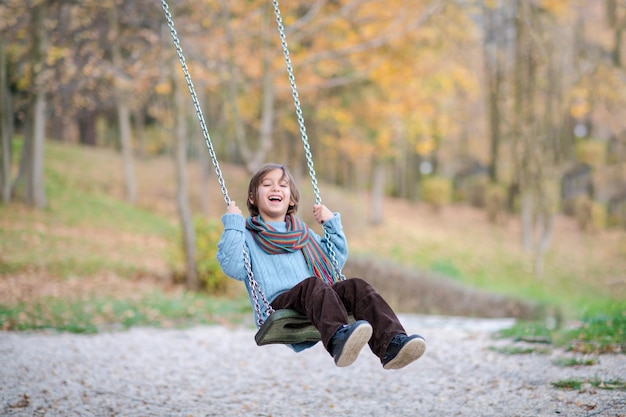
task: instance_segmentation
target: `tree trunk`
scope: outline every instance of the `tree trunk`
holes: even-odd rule
[[[80,144],[90,146],[94,146],[97,144],[96,123],[96,115],[95,111],[91,110],[82,110],[77,116],[77,124],[78,128],[79,140]]]
[[[266,7],[264,11],[263,32],[264,36],[262,61],[261,101],[260,105],[261,123],[259,134],[259,145],[254,149],[249,145],[243,122],[237,101],[238,91],[238,81],[236,77],[236,69],[233,54],[236,49],[234,38],[229,24],[230,18],[228,2],[223,0],[221,5],[224,15],[222,19],[228,48],[228,54],[227,64],[228,100],[231,106],[235,129],[235,139],[239,153],[245,164],[247,171],[254,172],[265,159],[273,144],[272,138],[273,134],[274,108],[275,104],[272,68],[271,67],[272,56],[271,51],[274,45],[269,41],[270,29],[270,8]]]
[[[198,274],[196,260],[196,238],[191,211],[189,206],[187,168],[187,133],[186,116],[184,110],[184,92],[182,82],[174,70],[173,79],[173,97],[175,121],[175,139],[176,143],[175,152],[175,163],[177,183],[177,206],[182,230],[186,272],[186,285],[189,290],[197,290],[199,286]]]
[[[384,194],[386,170],[385,164],[381,161],[375,161],[373,168],[372,193],[372,211],[371,224],[378,225],[383,222],[383,208]]]
[[[545,253],[549,247],[552,239],[553,231],[554,215],[553,213],[543,212],[538,215],[536,220],[537,236],[537,240],[535,243],[534,266],[534,276],[538,278],[543,276],[544,268]]]
[[[274,89],[270,59],[269,46],[266,46],[263,58],[262,92],[261,103],[261,124],[259,134],[259,140],[260,144],[255,153],[255,157],[249,162],[249,169],[256,170],[266,158],[267,154],[272,147],[273,143],[274,111],[275,104],[274,95]]]
[[[13,120],[12,97],[8,87],[7,61],[3,42],[0,39],[0,196],[2,202],[7,203],[11,197],[11,180],[12,152]]]
[[[27,177],[29,176],[32,155],[32,125],[33,127],[31,112],[32,114],[32,106],[28,106],[23,129],[23,144],[19,160],[18,172],[14,181],[11,187],[11,194],[14,198],[25,201],[26,189],[28,185]]]
[[[130,119],[130,111],[124,99],[117,99],[117,110],[120,133],[120,139],[124,172],[125,176],[126,192],[127,201],[133,204],[137,201],[137,188],[134,170],[134,164],[131,134]]]
[[[530,192],[524,191],[521,195],[521,205],[520,209],[522,244],[524,248],[529,252],[532,252],[533,244],[533,207],[534,203]]]
[[[44,184],[44,154],[46,115],[45,78],[46,53],[48,42],[44,21],[46,14],[45,3],[33,9],[33,52],[32,61],[34,94],[29,107],[28,118],[29,116],[28,126],[25,130],[24,143],[24,151],[16,186],[22,185],[23,199],[25,203],[36,208],[41,209],[46,206],[46,198]]]
[[[45,93],[41,89],[37,92],[34,110],[34,117],[32,167],[32,178],[31,195],[27,198],[27,203],[38,209],[43,209],[46,205],[46,197],[44,183],[44,158],[46,115],[46,102]]]
[[[120,140],[126,188],[126,193],[127,201],[134,204],[137,198],[137,188],[134,170],[133,153],[131,130],[130,113],[127,94],[120,85],[121,81],[119,74],[114,81],[115,97],[117,111]],[[121,54],[119,38],[119,32],[116,5],[109,9],[109,27],[112,33],[111,51],[113,66],[120,72],[124,64]]]
[[[515,68],[515,92],[513,140],[516,146],[514,156],[520,188],[521,202],[522,244],[533,255],[533,266],[535,277],[539,278],[543,272],[544,257],[551,241],[555,203],[554,191],[550,186],[550,176],[554,174],[558,156],[558,124],[562,113],[560,94],[561,90],[558,66],[555,59],[545,60],[544,56],[551,57],[557,55],[553,42],[554,38],[550,31],[551,20],[543,20],[537,6],[528,2],[518,1],[516,17]],[[548,79],[548,87],[540,88],[537,79]],[[538,50],[541,43],[541,52]]]
[[[147,154],[146,150],[145,135],[145,114],[143,109],[139,109],[133,113],[134,125],[136,134],[137,152],[139,159],[143,159]]]
[[[523,1],[519,0],[515,2],[517,10],[515,22],[516,34],[515,42],[514,85],[514,106],[512,132],[513,144],[512,149],[515,175],[517,175],[520,188],[521,208],[521,234],[522,244],[525,249],[532,251],[532,238],[533,196],[531,192],[530,163],[528,156],[528,133],[530,129],[529,123],[533,122],[528,107],[531,86],[528,78],[530,56],[529,55],[528,23],[526,19],[530,18],[525,14],[525,6]]]
[[[490,141],[490,150],[489,173],[490,180],[495,183],[498,178],[498,164],[501,133],[500,122],[501,118],[500,109],[501,94],[503,79],[503,60],[500,42],[503,37],[497,35],[500,28],[496,23],[501,21],[497,14],[497,9],[487,7],[483,7],[486,25],[485,32],[485,39],[483,45],[484,60],[487,91],[488,128]]]
[[[208,216],[211,205],[211,167],[209,162],[210,158],[205,148],[204,143],[198,142],[198,162],[201,175],[201,189],[200,193],[201,211],[203,215]]]
[[[211,169],[210,156],[205,143],[204,140],[194,140],[192,146],[197,156],[200,173],[200,194],[201,212],[204,216],[208,216],[211,203],[210,185]],[[192,123],[191,133],[189,136],[193,138],[202,138],[203,134],[200,130],[199,123]],[[208,108],[208,100],[204,93],[204,89],[200,87],[198,94],[198,99],[200,103],[207,103],[206,107]]]
[[[621,55],[622,51],[622,36],[624,25],[626,22],[626,16],[624,17],[620,16],[619,10],[623,7],[618,6],[617,0],[606,0],[605,6],[607,19],[609,26],[613,31],[613,43],[611,53],[612,62],[615,67],[621,67],[621,63],[622,59]]]

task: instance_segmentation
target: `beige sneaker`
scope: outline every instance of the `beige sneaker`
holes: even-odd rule
[[[339,367],[345,367],[351,365],[357,358],[361,350],[370,339],[372,334],[372,326],[366,321],[360,320],[350,325],[345,325],[337,331],[331,342],[331,350],[335,363]]]
[[[425,339],[419,335],[408,336],[403,334],[398,334],[393,338],[388,347],[385,356],[381,361],[384,369],[399,369],[404,367],[418,359],[423,355],[426,349]]]

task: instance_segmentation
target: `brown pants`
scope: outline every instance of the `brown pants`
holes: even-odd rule
[[[370,284],[359,278],[352,278],[329,285],[317,277],[311,277],[304,280],[289,290],[279,295],[271,304],[274,309],[293,309],[305,315],[320,332],[324,346],[328,351],[330,341],[338,329],[343,325],[348,323],[348,312],[351,312],[356,320],[366,320],[372,325],[373,333],[369,343],[372,352],[382,359],[385,354],[387,347],[394,336],[400,333],[406,333],[398,318],[386,301],[378,294]]]

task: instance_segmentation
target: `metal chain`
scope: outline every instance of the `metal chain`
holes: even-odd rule
[[[244,250],[244,261],[246,268],[249,284],[253,298],[253,306],[256,313],[258,327],[262,326],[267,317],[275,311],[265,296],[258,283],[254,277],[248,252]],[[265,317],[263,317],[259,301],[259,297],[265,308]]]
[[[170,31],[188,87],[190,91],[197,117],[199,121],[212,162],[215,168],[215,170],[226,205],[230,204],[230,199],[228,193],[206,124],[197,97],[179,40],[168,5],[166,0],[161,0]],[[250,261],[249,255],[244,247],[243,251],[244,263],[246,268],[248,280],[252,293],[259,326],[263,324],[264,320],[261,313],[261,308],[259,302],[259,295],[265,307],[267,316],[274,311],[263,293],[254,277]]]
[[[302,141],[304,146],[305,154],[313,188],[316,204],[321,204],[321,199],[315,172],[313,160],[307,135],[300,103],[298,96],[294,74],[286,39],[285,31],[280,12],[278,2],[277,0],[273,0],[273,6],[281,42],[283,52],[287,69],[298,122]]]
[[[168,5],[166,0],[161,0],[162,5],[171,35],[192,99],[194,107],[216,174],[226,205],[230,204],[230,199],[205,121],[186,62]],[[285,32],[277,0],[273,0],[273,5],[286,63],[299,126],[314,193],[316,204],[321,204],[321,199],[315,172],[314,166],[296,86],[295,79],[286,40]],[[257,315],[257,322],[260,327],[267,317],[274,311],[254,277],[248,252],[244,248],[243,253],[247,276],[253,299],[254,308]],[[335,280],[341,280],[345,279],[339,267],[329,232],[325,228],[324,233],[335,274]],[[262,317],[261,306],[259,302],[259,297],[265,308],[266,318]]]
[[[162,5],[178,57],[190,92],[198,120],[199,120],[201,128],[217,177],[224,199],[227,207],[230,203],[230,198],[222,174],[209,134],[190,75],[186,63],[177,33],[175,29],[172,17],[166,0],[161,0]]]
[[[279,34],[288,74],[293,99],[302,140],[314,194],[316,204],[321,204],[321,199],[312,156],[304,122],[303,114],[298,96],[293,68],[291,63],[290,56],[286,39],[285,29],[283,24],[279,7],[278,0],[273,0],[273,5]],[[345,280],[345,276],[342,273],[337,260],[333,244],[330,239],[330,235],[326,228],[324,228],[324,235],[334,271],[335,281],[340,280]]]
[[[330,239],[330,234],[326,228],[324,228],[324,236],[327,243],[326,244],[332,264],[333,268],[334,282],[341,281],[345,280],[346,278],[343,274],[339,265],[334,248],[334,245]]]

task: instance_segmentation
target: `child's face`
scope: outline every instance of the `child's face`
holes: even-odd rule
[[[281,169],[274,169],[266,174],[259,185],[256,197],[250,196],[251,201],[258,209],[261,216],[266,222],[275,221],[284,221],[290,204],[294,204],[292,203],[289,179],[284,174]]]

